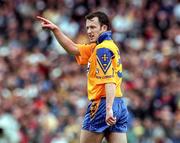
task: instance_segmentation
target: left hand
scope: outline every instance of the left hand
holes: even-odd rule
[[[116,122],[116,117],[113,116],[113,112],[112,108],[110,109],[106,109],[106,121],[107,125],[111,126],[115,124]]]

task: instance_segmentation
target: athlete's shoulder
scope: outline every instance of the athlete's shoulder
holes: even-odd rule
[[[119,53],[119,49],[117,45],[115,44],[113,40],[106,40],[108,41],[103,41],[102,43],[97,45],[96,47],[97,51],[99,49],[106,49],[107,51],[107,49],[115,54],[115,53]]]
[[[80,48],[95,48],[97,44],[95,43],[89,43],[87,44],[77,44],[77,47]]]
[[[101,43],[97,45],[97,49],[98,48],[104,47],[111,48],[117,47],[117,46],[113,40],[106,40]]]

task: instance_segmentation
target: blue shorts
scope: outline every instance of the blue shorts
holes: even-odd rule
[[[105,121],[106,115],[106,100],[107,99],[103,98],[98,101],[91,101],[88,106],[87,112],[86,112],[82,127],[82,129],[90,131],[99,133],[114,132],[127,132],[128,116],[128,111],[124,101],[122,98],[116,98],[114,99],[113,108],[113,114],[115,118],[116,116],[116,124],[112,126],[108,126]]]

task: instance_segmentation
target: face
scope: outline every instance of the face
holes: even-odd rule
[[[91,19],[87,19],[86,22],[86,26],[87,34],[91,43],[94,42],[96,42],[98,38],[101,33],[106,31],[107,30],[107,26],[105,25],[101,26],[100,22],[99,21],[98,17],[95,17]]]

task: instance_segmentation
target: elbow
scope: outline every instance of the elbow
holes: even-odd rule
[[[68,52],[69,54],[74,55],[80,55],[79,49],[78,49],[76,45],[73,45]]]
[[[73,49],[70,53],[70,54],[75,55],[80,55],[79,50],[77,49]]]

